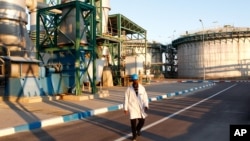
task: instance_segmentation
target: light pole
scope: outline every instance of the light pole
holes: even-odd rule
[[[206,80],[205,75],[205,55],[204,42],[204,27],[203,22],[200,18],[199,21],[201,22],[202,26],[202,42],[203,56],[203,80]]]
[[[215,28],[218,28],[218,24],[217,26],[218,21],[214,21],[213,23]]]
[[[173,31],[172,41],[173,41],[175,37],[174,32],[175,34],[176,30]]]

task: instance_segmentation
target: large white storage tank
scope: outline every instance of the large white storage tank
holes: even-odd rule
[[[250,28],[239,28],[231,26],[225,26],[222,28],[202,31],[187,35],[181,37],[173,41],[173,46],[177,47],[178,61],[178,76],[188,78],[196,78],[215,79],[238,78],[245,79],[249,78],[250,74]]]

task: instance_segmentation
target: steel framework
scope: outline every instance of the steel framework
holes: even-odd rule
[[[122,62],[125,56],[132,55],[131,53],[127,53],[125,52],[130,52],[135,48],[141,48],[141,50],[140,54],[144,54],[146,59],[147,47],[147,31],[143,28],[132,21],[123,15],[121,14],[112,14],[114,15],[109,15],[109,21],[108,28],[109,34],[100,36],[100,38],[107,38],[111,40],[115,39],[116,43],[115,41],[114,43],[119,45],[114,45],[114,47],[118,47],[117,52],[118,50],[117,54],[113,54],[112,56],[118,56],[118,63],[115,75],[116,75],[115,78],[119,78],[118,83],[120,83],[121,77],[120,71],[124,69],[122,65]]]
[[[46,53],[53,54],[69,54],[73,56],[73,64],[71,64],[69,68],[64,70],[65,73],[72,74],[73,70],[74,80],[75,94],[78,95],[82,94],[81,88],[82,84],[81,80],[83,76],[87,74],[90,81],[92,90],[91,91],[93,94],[97,92],[96,86],[95,85],[96,77],[95,75],[91,78],[87,71],[89,66],[90,62],[93,62],[93,74],[96,74],[95,62],[96,56],[96,52],[95,48],[96,44],[96,12],[95,7],[89,4],[79,1],[70,2],[46,8],[40,9],[38,10],[37,15],[36,37],[37,37],[36,43],[37,53],[37,58],[42,61],[46,65],[43,54]],[[76,39],[69,44],[58,47],[58,35],[60,30],[59,26],[62,21],[65,20],[66,16],[72,9],[76,9],[75,24],[75,34]],[[51,12],[52,9],[56,9],[60,10],[64,8],[70,9],[64,17],[60,14]],[[80,39],[86,35],[87,40],[87,44],[81,44]],[[86,54],[90,55],[87,64],[85,58]],[[80,28],[81,26],[85,27],[83,32],[80,32]],[[85,25],[81,25],[80,20],[82,19]],[[62,66],[69,64],[61,64]],[[43,29],[39,28],[43,27]]]

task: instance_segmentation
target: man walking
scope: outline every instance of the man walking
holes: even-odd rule
[[[131,77],[131,78],[133,82],[131,86],[129,86],[125,92],[124,105],[124,113],[127,114],[129,113],[130,117],[131,127],[132,133],[132,137],[133,141],[136,141],[136,137],[139,136],[140,136],[142,127],[143,127],[147,114],[145,112],[148,108],[149,107],[148,96],[145,89],[138,81],[138,76],[137,74],[133,74]],[[137,121],[138,119],[138,123],[137,125]]]

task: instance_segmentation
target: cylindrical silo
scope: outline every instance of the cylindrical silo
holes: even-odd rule
[[[58,36],[58,45],[62,45],[73,44],[77,37],[76,34],[77,29],[76,28],[78,23],[76,23],[76,8],[63,8],[62,11],[62,18],[65,19],[61,22],[59,31]],[[80,41],[81,44],[87,44],[86,31],[85,33],[86,29],[84,28],[87,28],[81,15],[80,14],[79,23],[81,25],[79,31],[80,29],[80,35],[78,36],[81,36]],[[64,0],[66,1],[62,1],[62,3],[65,3],[73,1],[71,0]],[[82,12],[81,14],[83,14]]]
[[[103,35],[104,34],[108,33],[108,19],[110,8],[110,0],[96,0],[96,5],[97,9],[96,7],[97,13],[97,19],[101,19],[101,25],[97,25],[98,30],[102,30],[100,31]]]
[[[247,79],[250,75],[250,71],[249,67],[250,63],[250,28],[241,28],[230,26],[225,26],[218,29],[213,29],[197,32],[193,34],[185,35],[173,41],[173,46],[177,47],[178,61],[178,77],[193,78],[218,79],[235,78]]]
[[[26,0],[26,5],[28,8],[30,15],[30,31],[32,32],[36,30],[36,29],[37,13],[38,9],[49,7],[50,6],[43,1],[45,0]],[[40,25],[41,27],[39,28],[43,28],[42,23]]]
[[[1,53],[2,55],[21,56],[27,56],[27,52],[29,51],[30,43],[31,43],[27,33],[26,25],[27,23],[26,4],[26,0],[0,0],[0,42],[5,49],[10,53],[8,54],[7,54],[3,52]]]

